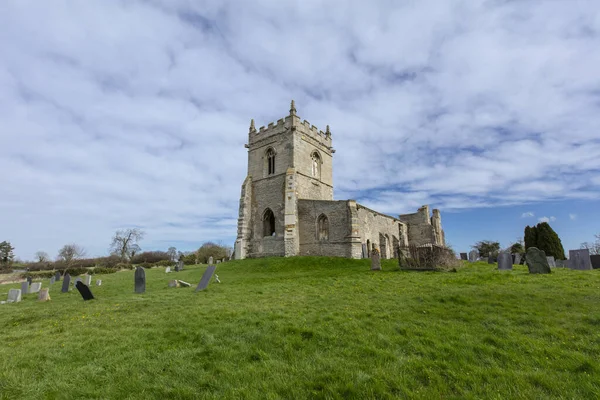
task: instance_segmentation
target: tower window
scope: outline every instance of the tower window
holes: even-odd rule
[[[274,236],[275,232],[275,219],[274,214],[271,209],[266,209],[263,215],[263,234],[265,237],[270,236]]]
[[[318,153],[317,152],[313,152],[311,156],[312,174],[312,176],[318,179],[320,179],[321,169],[321,159]]]
[[[321,241],[327,241],[329,238],[329,228],[328,219],[326,215],[323,214],[319,216],[317,224],[317,230],[318,240]]]
[[[267,175],[271,175],[275,173],[275,151],[271,148],[269,148],[266,153],[267,165]]]

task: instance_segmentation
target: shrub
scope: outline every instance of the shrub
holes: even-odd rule
[[[124,263],[117,263],[114,268],[117,270],[121,269],[125,269],[129,270],[134,269],[134,266],[132,264]]]
[[[115,268],[122,261],[120,257],[115,255],[110,255],[112,256],[105,257],[101,257],[96,259],[96,265],[101,267],[108,268]]]
[[[210,242],[206,242],[196,252],[197,257],[199,261],[203,263],[207,263],[211,255],[215,261],[220,259],[227,258],[231,251],[227,247]]]
[[[173,264],[173,262],[169,260],[162,260],[160,261],[156,262],[155,261],[154,266],[172,266]]]
[[[100,267],[96,267],[93,271],[94,274],[99,274],[97,275],[106,274],[110,274],[115,273],[119,270],[116,268],[110,268]]]
[[[143,252],[136,255],[131,259],[131,263],[134,264],[155,263],[164,260],[169,260],[170,262],[170,257],[168,253],[160,251],[146,251],[148,252]]]
[[[193,265],[197,264],[196,260],[197,256],[196,253],[192,252],[192,253],[185,255],[183,259],[184,265]]]

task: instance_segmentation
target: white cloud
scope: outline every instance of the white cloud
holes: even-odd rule
[[[537,219],[539,220],[537,221],[542,222],[551,222],[556,221],[556,217],[552,216],[548,217],[545,216]]]
[[[521,215],[522,218],[534,217],[534,213],[530,211],[531,212],[526,212]]]
[[[569,219],[572,220],[576,220],[577,218],[577,214],[570,213],[569,215]]]
[[[154,0],[147,2],[6,2],[0,15],[2,57],[0,61],[0,168],[11,173],[1,175],[0,218],[20,256],[31,258],[36,250],[55,251],[66,242],[77,241],[93,254],[103,254],[116,227],[142,226],[147,232],[144,248],[176,240],[194,247],[205,240],[224,240],[231,244],[235,236],[240,186],[246,174],[246,137],[250,117],[261,127],[286,115],[290,98],[296,98],[299,115],[321,128],[331,125],[335,149],[334,172],[336,199],[353,198],[395,215],[427,202],[447,210],[565,199],[596,199],[600,198],[598,125],[598,84],[600,21],[595,2],[527,2],[471,1],[367,2],[334,0],[333,5],[316,2]]]

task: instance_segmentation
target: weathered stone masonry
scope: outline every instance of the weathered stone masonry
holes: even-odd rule
[[[329,125],[324,133],[297,116],[293,100],[289,115],[256,131],[253,119],[250,125],[248,140],[248,175],[242,185],[238,223],[238,231],[235,247],[235,258],[275,256],[320,255],[360,258],[369,255],[373,247],[380,249],[382,258],[394,257],[398,246],[433,244],[445,245],[439,210],[433,210],[433,216],[429,218],[429,206],[423,206],[414,214],[401,215],[397,218],[382,214],[358,204],[353,200],[333,201],[332,157],[334,152]],[[367,247],[367,254],[362,254],[363,245]]]

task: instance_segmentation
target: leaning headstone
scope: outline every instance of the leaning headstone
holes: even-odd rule
[[[30,293],[37,293],[40,291],[42,284],[41,282],[34,282],[36,283],[32,283],[30,289]]]
[[[138,293],[144,293],[146,284],[145,271],[142,267],[137,267],[135,273],[135,292]]]
[[[55,276],[55,281],[59,281],[61,280],[61,276],[59,271],[56,271]]]
[[[85,278],[84,282],[88,287],[91,286],[92,278],[92,276],[90,275],[85,275],[84,280]]]
[[[169,287],[178,288],[180,286],[178,280],[170,280],[168,285]]]
[[[520,265],[522,257],[520,253],[515,253],[517,254],[514,254],[513,264],[516,265]]]
[[[510,253],[504,252],[500,252],[498,256],[498,270],[512,270],[513,265],[512,264],[512,256]]]
[[[381,270],[381,268],[380,255],[378,250],[373,250],[371,254],[371,270]]]
[[[547,256],[547,261],[550,268],[555,268],[556,266],[555,260],[553,256]]]
[[[38,296],[38,301],[47,301],[51,300],[49,293],[49,288],[43,288],[45,289],[41,289]]]
[[[64,277],[62,286],[61,291],[61,292],[65,293],[69,291],[69,287],[71,278],[69,274],[67,272]]]
[[[590,258],[593,270],[594,269],[600,269],[600,254],[596,255],[591,255]]]
[[[531,247],[527,250],[526,257],[526,261],[530,274],[547,274],[551,272],[550,268],[548,264],[545,252],[535,247]]]
[[[590,257],[589,253],[589,249],[580,249],[578,250],[569,250],[569,268],[576,270],[591,270],[592,266]]]
[[[29,283],[26,281],[25,281],[21,283],[21,291],[22,295],[28,294],[29,290]]]
[[[466,253],[460,253],[460,256],[461,260],[465,261],[468,260],[468,254]]]
[[[21,291],[20,289],[10,289],[8,293],[8,295],[7,302],[10,303],[16,302],[20,302],[22,298]]]
[[[479,254],[477,250],[473,250],[469,252],[469,260],[470,262],[474,262],[477,261]]]
[[[56,280],[54,276],[52,276],[50,280],[50,285],[53,285],[54,284]]]
[[[367,258],[367,247],[365,243],[363,243],[362,246],[362,257],[363,259]]]
[[[180,280],[176,281],[178,282],[180,286],[186,287],[190,287],[191,285],[190,283]]]
[[[102,284],[102,280],[98,280],[100,279],[96,280],[96,286],[101,286]]]
[[[83,300],[85,301],[89,300],[94,299],[94,297],[91,292],[88,286],[83,283],[81,280],[76,283],[76,287],[82,296]]]
[[[170,273],[171,271],[171,267],[166,267],[165,273]]]
[[[207,288],[208,285],[216,269],[216,265],[209,265],[203,275],[195,291],[201,291]]]
[[[213,258],[214,257],[210,256],[208,261],[208,265],[213,265]]]

